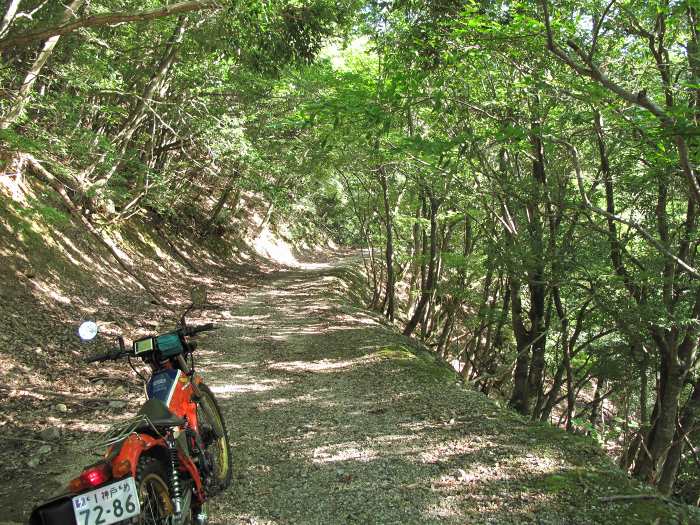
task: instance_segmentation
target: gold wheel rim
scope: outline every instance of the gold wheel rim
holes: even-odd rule
[[[159,520],[173,513],[172,503],[169,496],[169,490],[163,479],[157,474],[152,473],[145,476],[141,481],[139,487],[139,496],[142,508],[140,523],[146,523],[143,519],[148,519],[155,523]],[[155,498],[155,502],[159,508],[153,509],[153,498]],[[157,511],[158,515],[154,515],[154,510]]]
[[[229,452],[226,437],[224,436],[216,439],[214,443],[217,449],[217,455],[216,476],[221,481],[225,481],[229,466]],[[203,399],[207,403],[209,411],[213,414],[217,421],[212,421],[211,423],[223,431],[224,427],[223,422],[220,417],[219,413],[214,405],[211,401],[208,395],[202,397]],[[205,416],[206,418],[206,411],[203,411]]]

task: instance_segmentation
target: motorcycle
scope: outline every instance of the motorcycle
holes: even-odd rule
[[[212,323],[198,326],[187,326],[186,316],[195,306],[193,293],[193,302],[182,315],[176,330],[135,340],[128,348],[122,336],[117,337],[118,346],[106,353],[87,357],[86,362],[114,361],[126,358],[134,370],[131,358],[139,358],[150,366],[150,377],[142,377],[146,383],[146,399],[136,416],[111,427],[94,446],[107,447],[102,460],[84,468],[70,483],[63,493],[34,508],[30,517],[29,525],[111,525],[115,524],[164,525],[206,525],[207,519],[205,504],[210,498],[228,487],[232,478],[231,452],[226,426],[216,399],[194,367],[194,353],[198,344],[190,339],[200,333],[217,329]],[[80,325],[79,334],[84,341],[94,339],[98,331],[96,323],[89,321]]]

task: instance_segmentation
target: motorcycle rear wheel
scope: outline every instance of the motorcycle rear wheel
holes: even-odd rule
[[[136,479],[138,492],[141,505],[141,514],[131,522],[140,525],[171,525],[170,517],[174,512],[165,466],[154,457],[142,456],[139,460]],[[191,512],[187,509],[187,518],[184,523],[191,524]]]

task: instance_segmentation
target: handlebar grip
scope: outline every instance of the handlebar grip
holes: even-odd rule
[[[85,360],[86,363],[90,363],[103,361],[110,360],[115,360],[119,358],[123,355],[120,349],[117,348],[103,354],[98,354],[91,356],[86,357]]]
[[[189,327],[184,335],[191,336],[195,335],[201,332],[207,331],[216,330],[217,328],[214,323],[209,323],[197,326]]]
[[[110,357],[109,354],[97,354],[95,355],[86,357],[85,360],[86,363],[90,363],[102,361],[106,360]]]

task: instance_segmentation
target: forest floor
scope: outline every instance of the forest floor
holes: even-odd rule
[[[357,306],[350,298],[357,286],[347,258],[261,275],[227,293],[220,290],[212,296],[213,306],[195,321],[214,321],[223,328],[200,339],[198,366],[220,401],[234,449],[234,483],[230,489],[213,500],[208,510],[212,525],[313,523],[442,523],[555,524],[626,523],[635,524],[700,523],[695,511],[682,505],[664,503],[629,480],[589,438],[567,434],[546,424],[531,424],[486,397],[464,386],[450,368],[385,324],[382,318]],[[91,428],[89,404],[67,403],[73,419],[83,421],[83,435],[51,444],[20,442],[25,449],[47,446],[60,450],[58,463],[42,460],[35,469],[16,468],[0,476],[0,519],[23,520],[32,505],[62,484],[88,459],[81,445]],[[119,386],[130,407],[112,410],[113,418],[124,417],[138,407],[138,387]],[[600,498],[622,495],[650,494],[651,498],[607,502]]]

